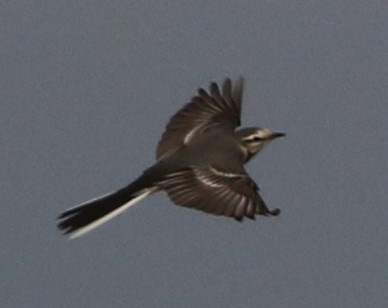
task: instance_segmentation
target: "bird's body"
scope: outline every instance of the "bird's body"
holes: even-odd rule
[[[254,219],[256,214],[276,216],[281,212],[277,209],[270,211],[258,193],[258,187],[245,171],[244,165],[267,144],[274,139],[285,135],[265,128],[246,128],[234,131],[240,124],[243,79],[239,79],[233,88],[230,79],[225,79],[221,92],[216,83],[211,83],[209,93],[202,89],[198,89],[198,95],[172,117],[157,147],[156,156],[157,160],[154,165],[144,171],[142,175],[127,186],[115,192],[87,202],[63,212],[60,216],[59,228],[71,237],[77,237],[93,229],[114,217],[150,194],[162,190],[166,191],[169,197],[174,203],[186,207],[194,208],[212,214],[233,217],[239,221],[246,217]]]

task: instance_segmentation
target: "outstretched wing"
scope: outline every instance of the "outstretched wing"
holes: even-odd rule
[[[199,134],[210,127],[217,126],[227,130],[233,130],[240,125],[242,95],[244,82],[243,78],[238,79],[233,87],[231,80],[228,78],[224,80],[221,92],[217,83],[211,82],[209,93],[201,88],[198,91],[198,95],[193,97],[190,102],[177,112],[170,120],[157,147],[156,156],[157,160],[165,159],[174,153],[183,146],[188,143]]]
[[[205,168],[197,168],[193,167],[176,172],[167,176],[164,181],[160,184],[166,191],[169,197],[175,204],[186,207],[197,209],[211,214],[232,217],[239,221],[246,217],[254,219],[256,214],[268,216],[276,216],[280,213],[280,209],[269,210],[258,192],[258,188],[254,181],[244,172],[238,173],[225,172],[210,166]]]

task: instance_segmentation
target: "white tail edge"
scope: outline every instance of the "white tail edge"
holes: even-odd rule
[[[79,237],[98,227],[122,213],[136,203],[143,199],[154,191],[154,189],[148,189],[139,195],[128,202],[124,204],[115,210],[104,216],[81,228],[74,232],[69,235],[69,239],[74,239]],[[95,199],[93,199],[80,205],[81,206],[87,203],[92,201],[96,201],[97,199],[102,198],[107,195],[105,195]]]

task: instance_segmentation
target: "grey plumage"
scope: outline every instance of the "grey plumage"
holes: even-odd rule
[[[235,131],[241,122],[241,109],[244,81],[241,77],[233,86],[231,80],[227,78],[220,89],[216,83],[211,82],[209,93],[200,87],[197,95],[174,115],[168,123],[156,150],[156,163],[145,171],[139,178],[127,186],[115,192],[87,202],[63,212],[59,217],[58,227],[65,234],[75,237],[82,235],[119,214],[151,193],[164,190],[172,201],[178,205],[203,211],[211,214],[232,217],[239,221],[246,217],[255,220],[255,215],[276,216],[281,212],[277,209],[269,210],[259,193],[258,187],[244,169],[244,164],[260,151],[271,141],[285,134],[276,133],[266,128],[246,128]]]

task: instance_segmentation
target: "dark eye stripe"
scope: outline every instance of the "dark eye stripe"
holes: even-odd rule
[[[243,138],[243,141],[250,142],[255,142],[262,141],[263,139],[263,138],[256,136],[253,137]]]

